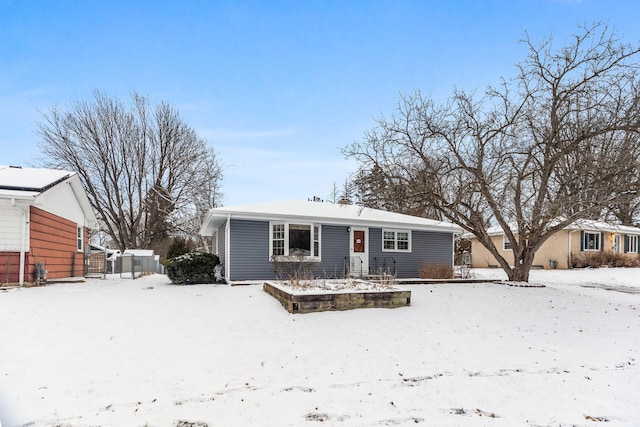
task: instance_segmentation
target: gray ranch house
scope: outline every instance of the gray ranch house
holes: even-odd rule
[[[394,274],[399,278],[418,278],[422,264],[445,264],[453,266],[455,237],[463,231],[457,226],[450,223],[351,205],[304,201],[284,201],[215,208],[208,211],[199,233],[204,236],[212,236],[212,252],[219,256],[227,283],[242,281],[277,279],[276,271],[279,264],[295,262],[306,262],[316,277],[333,277],[362,276],[384,272]]]

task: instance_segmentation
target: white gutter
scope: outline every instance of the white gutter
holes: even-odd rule
[[[224,267],[225,275],[225,281],[230,284],[230,270],[231,272],[230,265],[231,267],[230,258],[230,225],[231,213],[227,213],[227,221],[225,227],[225,263]]]

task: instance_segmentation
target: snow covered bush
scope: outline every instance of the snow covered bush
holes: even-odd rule
[[[216,283],[215,267],[220,263],[219,258],[215,255],[208,253],[193,252],[170,259],[166,266],[167,274],[172,283],[177,284]]]

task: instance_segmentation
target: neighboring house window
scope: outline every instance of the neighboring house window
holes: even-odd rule
[[[601,251],[601,233],[597,232],[596,233],[590,232],[585,231],[583,235],[583,249],[586,251]]]
[[[639,236],[637,235],[626,235],[625,238],[625,252],[630,253],[638,253]]]
[[[410,231],[400,230],[383,230],[382,250],[388,252],[411,252],[411,235]]]
[[[79,226],[77,228],[77,250],[78,252],[82,252],[83,250],[83,227]]]
[[[503,239],[503,250],[508,251],[508,250],[512,250],[512,245],[510,240],[508,236],[504,234]]]
[[[321,239],[320,226],[313,224],[291,223],[271,223],[270,255],[275,256],[286,256],[310,258],[320,258],[320,243]]]

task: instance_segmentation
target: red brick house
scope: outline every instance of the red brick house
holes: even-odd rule
[[[0,285],[33,283],[36,279],[37,267],[43,265],[48,279],[83,276],[85,251],[88,247],[89,230],[97,228],[97,221],[78,175],[73,172],[61,170],[0,166]]]

